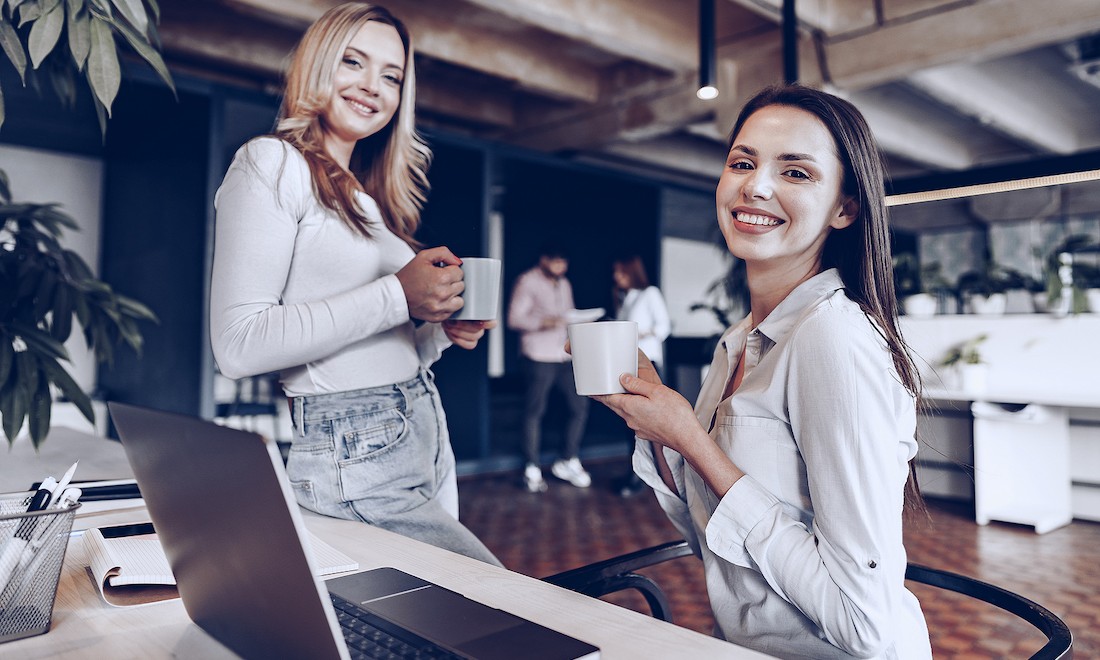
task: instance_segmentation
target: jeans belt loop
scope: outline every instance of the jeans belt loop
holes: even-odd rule
[[[299,437],[305,437],[304,426],[304,396],[297,396],[293,398],[294,404],[296,422]]]

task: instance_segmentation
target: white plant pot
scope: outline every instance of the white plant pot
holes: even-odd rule
[[[988,296],[977,294],[971,294],[968,300],[971,313],[982,315],[1004,315],[1007,305],[1007,296],[1003,293],[995,293]]]
[[[1090,288],[1085,291],[1086,299],[1089,311],[1095,313],[1100,313],[1100,288]]]
[[[904,298],[902,304],[906,315],[916,317],[929,317],[935,315],[937,308],[937,300],[935,296],[925,293],[919,293]]]
[[[962,364],[957,366],[957,373],[959,388],[964,392],[980,393],[986,391],[988,384],[988,365],[984,364]]]

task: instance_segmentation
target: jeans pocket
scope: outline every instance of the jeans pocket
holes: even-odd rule
[[[342,447],[337,465],[342,500],[349,502],[367,499],[375,500],[374,504],[385,509],[391,509],[403,495],[421,489],[430,477],[432,466],[431,456],[418,434],[413,420],[396,408],[345,419],[336,442]]]

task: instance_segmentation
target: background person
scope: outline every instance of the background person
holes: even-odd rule
[[[655,371],[660,375],[663,362],[663,343],[671,331],[671,324],[666,304],[658,287],[650,285],[643,260],[638,254],[618,258],[613,264],[612,272],[613,284],[613,303],[616,320],[637,322],[638,326],[638,346],[651,363]],[[632,469],[618,481],[615,485],[622,496],[629,497],[639,492],[645,485]],[[634,438],[631,432],[630,444],[633,448]]]
[[[529,492],[544,492],[547,488],[540,465],[541,426],[551,391],[555,386],[562,395],[569,411],[561,457],[554,462],[551,469],[553,475],[581,488],[591,486],[591,478],[579,460],[579,450],[587,422],[588,399],[576,393],[570,358],[564,348],[567,337],[568,314],[574,309],[572,287],[566,276],[569,264],[564,247],[549,240],[541,248],[537,265],[520,275],[513,289],[507,319],[508,327],[520,333],[520,345],[526,382],[523,437],[525,458],[524,482]]]
[[[751,312],[721,337],[695,409],[642,364],[637,377],[621,377],[628,394],[597,397],[626,419],[639,436],[633,463],[671,519],[703,559],[710,600],[722,638],[783,658],[931,658],[928,632],[918,600],[905,588],[906,553],[902,541],[902,513],[917,447],[915,433],[919,377],[900,334],[891,272],[883,169],[872,134],[855,106],[832,95],[794,85],[768,88],[749,101],[734,125],[726,165],[716,190],[718,221],[731,254],[745,260]]]
[[[318,513],[372,524],[498,565],[499,561],[459,522],[455,464],[444,413],[429,367],[451,343],[472,349],[491,323],[444,321],[463,305],[460,261],[445,246],[420,251],[414,238],[428,186],[426,172],[431,152],[415,133],[413,50],[407,28],[382,7],[350,2],[327,11],[306,32],[293,55],[275,133],[252,140],[238,151],[216,196],[216,236],[211,295],[211,340],[219,369],[232,379],[279,370],[282,387],[290,400],[295,431],[286,469],[299,504]]]

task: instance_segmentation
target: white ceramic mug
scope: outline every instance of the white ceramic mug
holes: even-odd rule
[[[638,323],[631,321],[604,321],[568,325],[568,330],[576,390],[578,394],[587,396],[626,392],[618,380],[624,372],[636,376],[638,369]]]
[[[463,307],[452,315],[451,319],[462,320],[492,320],[498,318],[501,272],[501,263],[500,259],[469,257],[462,259],[461,270],[462,268],[465,287],[462,296],[464,303]]]

